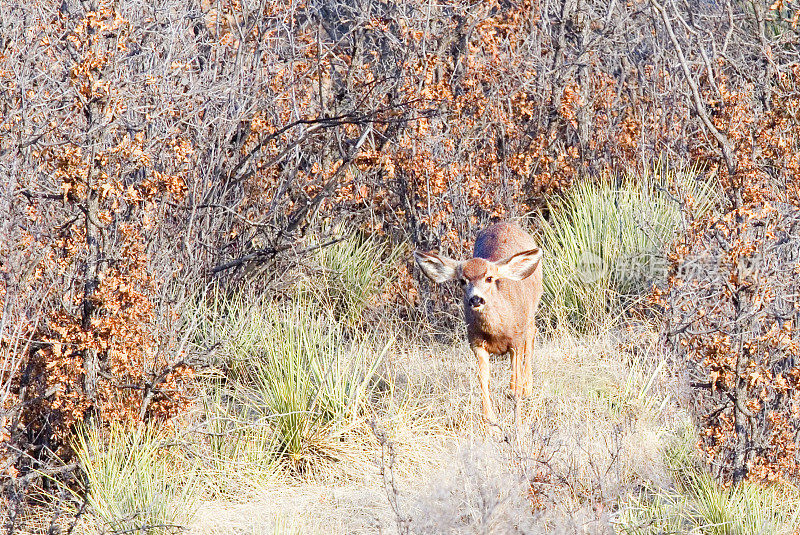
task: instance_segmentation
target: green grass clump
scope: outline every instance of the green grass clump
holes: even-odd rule
[[[395,264],[402,250],[401,246],[392,247],[362,233],[354,232],[334,244],[321,247],[315,250],[313,258],[319,268],[300,290],[320,307],[330,310],[335,318],[349,327],[355,327],[362,324],[365,312],[374,298],[380,295],[391,282],[397,270]]]
[[[286,300],[274,301],[261,297],[209,295],[197,301],[197,316],[201,318],[197,331],[203,345],[217,347],[217,370],[207,375],[205,402],[206,422],[215,470],[227,472],[233,469],[253,483],[272,480],[277,470],[288,468],[292,473],[309,473],[349,456],[358,448],[358,440],[349,440],[363,422],[369,399],[379,381],[376,371],[392,342],[364,322],[365,313],[393,279],[395,262],[401,251],[360,233],[353,233],[332,244],[322,239],[310,255],[302,277]]]
[[[230,381],[217,372],[206,380],[206,391],[202,397],[204,408],[206,434],[210,450],[207,459],[208,471],[215,476],[208,479],[209,483],[216,492],[223,495],[247,494],[274,483],[279,475],[280,464],[274,453],[275,435],[270,421],[262,406],[254,402],[254,397],[247,387],[235,381]]]
[[[326,310],[321,310],[312,303],[298,300],[281,305],[261,300],[251,303],[241,300],[228,300],[224,306],[225,324],[223,358],[224,376],[212,382],[207,404],[209,426],[214,428],[212,444],[216,455],[239,463],[245,461],[263,466],[269,472],[271,462],[278,462],[296,472],[305,473],[328,461],[334,461],[347,456],[347,445],[342,438],[358,424],[378,380],[376,371],[391,343],[368,333],[351,333]]]
[[[98,522],[97,531],[101,533],[130,533],[151,534],[174,533],[191,522],[202,490],[197,465],[181,454],[177,447],[168,447],[156,431],[146,427],[136,430],[130,430],[115,425],[105,432],[95,428],[85,429],[76,436],[76,452],[88,489],[88,502],[90,513]]]
[[[765,486],[747,482],[735,487],[723,487],[710,475],[697,471],[689,475],[675,491],[665,491],[631,500],[623,510],[622,533],[629,535],[653,535],[669,533],[688,533],[700,535],[788,535],[797,533],[800,528],[800,496],[795,488],[788,489],[784,486]]]
[[[550,220],[540,219],[542,245],[545,251],[543,314],[551,325],[557,323],[569,325],[582,333],[605,323],[623,310],[625,305],[651,290],[653,283],[666,275],[667,264],[664,252],[678,232],[685,227],[686,213],[698,214],[707,210],[714,200],[713,187],[697,180],[693,172],[679,173],[657,169],[649,175],[627,178],[618,185],[583,182],[572,188],[564,199],[549,206]],[[679,198],[693,198],[692,208],[680,205]]]

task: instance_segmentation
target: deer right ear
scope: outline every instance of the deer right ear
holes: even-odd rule
[[[458,262],[450,258],[429,253],[414,251],[414,258],[424,274],[433,281],[437,283],[443,283],[456,278],[457,272]]]

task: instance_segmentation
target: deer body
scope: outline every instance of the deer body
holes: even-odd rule
[[[515,224],[502,221],[488,227],[477,236],[472,259],[460,262],[435,254],[415,252],[415,259],[426,276],[439,283],[454,279],[459,281],[464,290],[464,306],[469,344],[477,359],[481,391],[483,415],[491,423],[497,422],[489,397],[490,354],[510,354],[512,366],[511,388],[519,411],[519,400],[523,394],[529,395],[532,387],[532,368],[531,364],[536,328],[534,317],[542,294],[542,275],[541,260],[542,254],[531,235]]]

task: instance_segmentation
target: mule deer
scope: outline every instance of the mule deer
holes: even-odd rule
[[[510,387],[516,402],[515,416],[519,417],[520,397],[530,395],[532,384],[532,358],[536,329],[534,317],[542,294],[542,254],[531,235],[515,224],[501,221],[488,227],[477,236],[472,259],[460,262],[446,257],[430,253],[414,252],[415,259],[425,275],[435,282],[442,283],[451,280],[458,280],[464,291],[463,299],[469,344],[477,359],[481,392],[483,417],[490,423],[497,424],[489,395],[490,364],[488,355],[511,353],[512,376]]]

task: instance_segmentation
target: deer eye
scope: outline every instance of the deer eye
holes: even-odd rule
[[[467,284],[467,280],[465,278],[461,278],[460,280],[459,278],[459,283],[461,286],[465,286]]]
[[[485,282],[490,283],[494,281],[493,277],[489,276],[487,276],[485,280]]]

